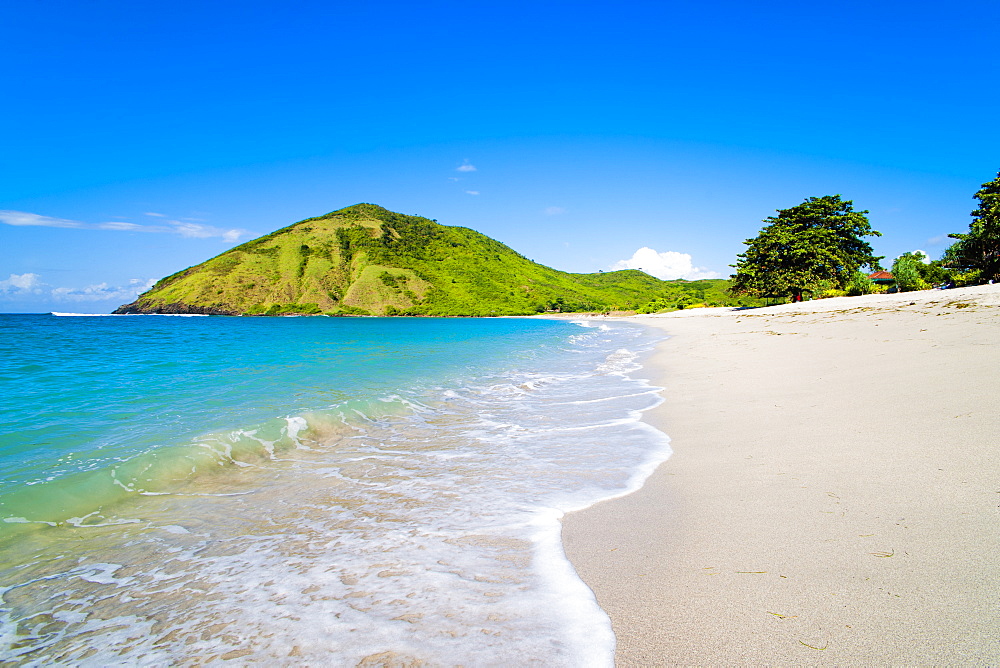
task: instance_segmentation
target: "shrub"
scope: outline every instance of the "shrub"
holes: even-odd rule
[[[854,274],[846,287],[846,293],[850,296],[857,296],[871,294],[876,291],[876,284],[865,274],[859,271]]]
[[[657,299],[644,304],[635,311],[640,314],[649,314],[673,309],[674,307],[661,299]]]
[[[967,272],[953,274],[953,280],[956,287],[961,287],[977,285],[981,282],[981,270],[972,270]]]
[[[892,273],[895,280],[898,291],[902,292],[918,290],[924,290],[930,287],[922,278],[917,264],[922,264],[922,257],[911,253],[905,253],[894,261],[892,267]]]

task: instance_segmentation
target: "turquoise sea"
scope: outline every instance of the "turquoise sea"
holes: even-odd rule
[[[196,664],[226,660],[283,665],[612,665],[614,640],[608,619],[562,554],[559,520],[565,512],[634,490],[669,452],[666,436],[640,421],[641,412],[660,402],[657,390],[642,379],[641,360],[657,341],[650,328],[596,319],[239,318],[150,316],[61,316],[0,314],[0,660],[26,665]]]

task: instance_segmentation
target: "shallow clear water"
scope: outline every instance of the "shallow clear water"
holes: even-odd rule
[[[614,643],[608,620],[562,554],[559,519],[566,511],[633,490],[669,452],[665,436],[639,421],[640,412],[659,402],[655,389],[642,380],[637,359],[654,344],[650,330],[630,325],[524,319],[435,319],[229,318],[0,316],[0,596],[0,658],[32,664],[197,663],[230,658],[245,663],[376,665],[421,661],[431,665],[611,665]]]

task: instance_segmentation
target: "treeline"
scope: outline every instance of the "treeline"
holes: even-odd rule
[[[640,306],[636,312],[645,314],[704,307],[753,307],[763,305],[763,301],[755,297],[743,295],[733,295],[730,291],[731,282],[723,279],[706,279],[708,280],[688,281],[679,280],[670,283],[662,293],[654,299]]]
[[[777,216],[768,217],[758,236],[744,242],[748,249],[738,255],[729,293],[734,296],[747,296],[765,299],[800,299],[972,285],[1000,280],[1000,176],[1000,172],[995,179],[984,184],[974,196],[978,204],[967,232],[949,234],[956,240],[937,261],[918,251],[902,254],[891,265],[891,278],[870,278],[870,273],[882,270],[882,256],[875,256],[865,237],[882,236],[870,226],[866,211],[855,211],[851,200],[842,200],[840,195],[807,198],[803,203],[777,212]]]

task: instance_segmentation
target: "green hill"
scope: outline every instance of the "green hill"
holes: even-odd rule
[[[164,278],[134,302],[118,308],[115,313],[201,313],[235,315],[305,314],[474,316],[531,314],[544,311],[631,310],[677,292],[678,282],[665,282],[636,270],[591,274],[574,274],[558,271],[531,261],[497,241],[467,228],[444,226],[426,218],[398,214],[372,204],[360,204],[288,226],[234,248],[203,263]]]

